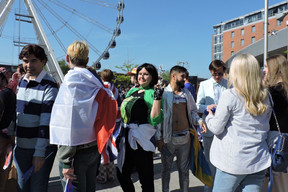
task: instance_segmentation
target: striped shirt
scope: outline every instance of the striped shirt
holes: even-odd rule
[[[52,107],[58,91],[58,87],[56,81],[49,75],[43,70],[42,71],[35,80],[28,80],[26,76],[22,77],[19,82],[18,86],[17,103],[17,120],[16,137],[17,146],[21,148],[30,149],[35,149],[34,156],[44,157],[46,148],[49,144],[49,126],[50,118]]]

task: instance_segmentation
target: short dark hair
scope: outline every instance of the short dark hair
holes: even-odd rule
[[[214,60],[210,63],[209,67],[209,70],[212,71],[216,71],[222,67],[223,67],[223,70],[225,73],[226,69],[226,64],[221,60]]]
[[[38,45],[34,44],[29,44],[25,46],[24,46],[19,55],[19,59],[22,60],[25,56],[27,59],[30,55],[34,55],[34,56],[42,61],[46,61],[44,62],[46,63],[48,59],[47,58],[47,57],[43,48]]]
[[[104,69],[101,73],[101,78],[103,81],[111,83],[114,77],[114,76],[113,72],[109,69]]]
[[[187,70],[186,68],[182,66],[176,65],[177,66],[173,66],[170,70],[170,76],[173,72],[184,73],[186,74]]]
[[[150,82],[149,87],[154,87],[154,84],[155,86],[158,82],[158,73],[156,68],[153,64],[147,63],[145,63],[141,65],[137,68],[136,79],[138,79],[138,77],[139,71],[143,69],[144,68],[149,72],[152,77],[152,81]]]

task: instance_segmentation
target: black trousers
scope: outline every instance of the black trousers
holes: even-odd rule
[[[153,152],[148,152],[143,150],[143,149],[139,144],[137,150],[133,150],[130,146],[128,142],[126,142],[126,151],[124,164],[122,169],[122,173],[120,172],[118,168],[117,169],[117,177],[124,192],[135,192],[135,189],[133,183],[131,179],[131,174],[135,167],[138,173],[142,189],[142,192],[154,192],[154,180],[153,159]]]

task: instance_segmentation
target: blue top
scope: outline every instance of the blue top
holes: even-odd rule
[[[185,83],[184,86],[184,88],[188,89],[192,95],[194,99],[195,103],[196,101],[196,91],[194,86],[190,83]]]
[[[17,114],[16,128],[17,146],[22,148],[29,149],[35,149],[34,156],[45,157],[45,152],[46,148],[49,144],[49,125],[51,112],[54,101],[58,92],[58,87],[56,81],[43,70],[42,71],[35,80],[28,80],[26,75],[19,80],[17,98],[17,106],[16,110]]]

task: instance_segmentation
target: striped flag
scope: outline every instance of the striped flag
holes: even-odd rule
[[[68,180],[67,178],[65,187],[64,192],[73,192],[73,187],[72,182],[69,178]]]
[[[202,149],[198,140],[197,133],[194,129],[190,129],[191,144],[190,155],[190,169],[192,172],[201,182],[210,187],[212,187],[213,181],[213,180],[210,168],[208,163],[205,157]]]
[[[116,139],[118,136],[120,131],[121,123],[120,104],[121,101],[119,101],[118,89],[116,88],[114,84],[108,82],[104,82],[104,84],[105,88],[110,89],[112,92],[115,98],[118,102],[117,102],[118,104],[116,120],[115,129],[114,127],[113,133],[109,138],[101,154],[101,162],[102,164],[106,164],[110,162],[113,162],[116,158],[117,160],[118,152],[116,145]]]

